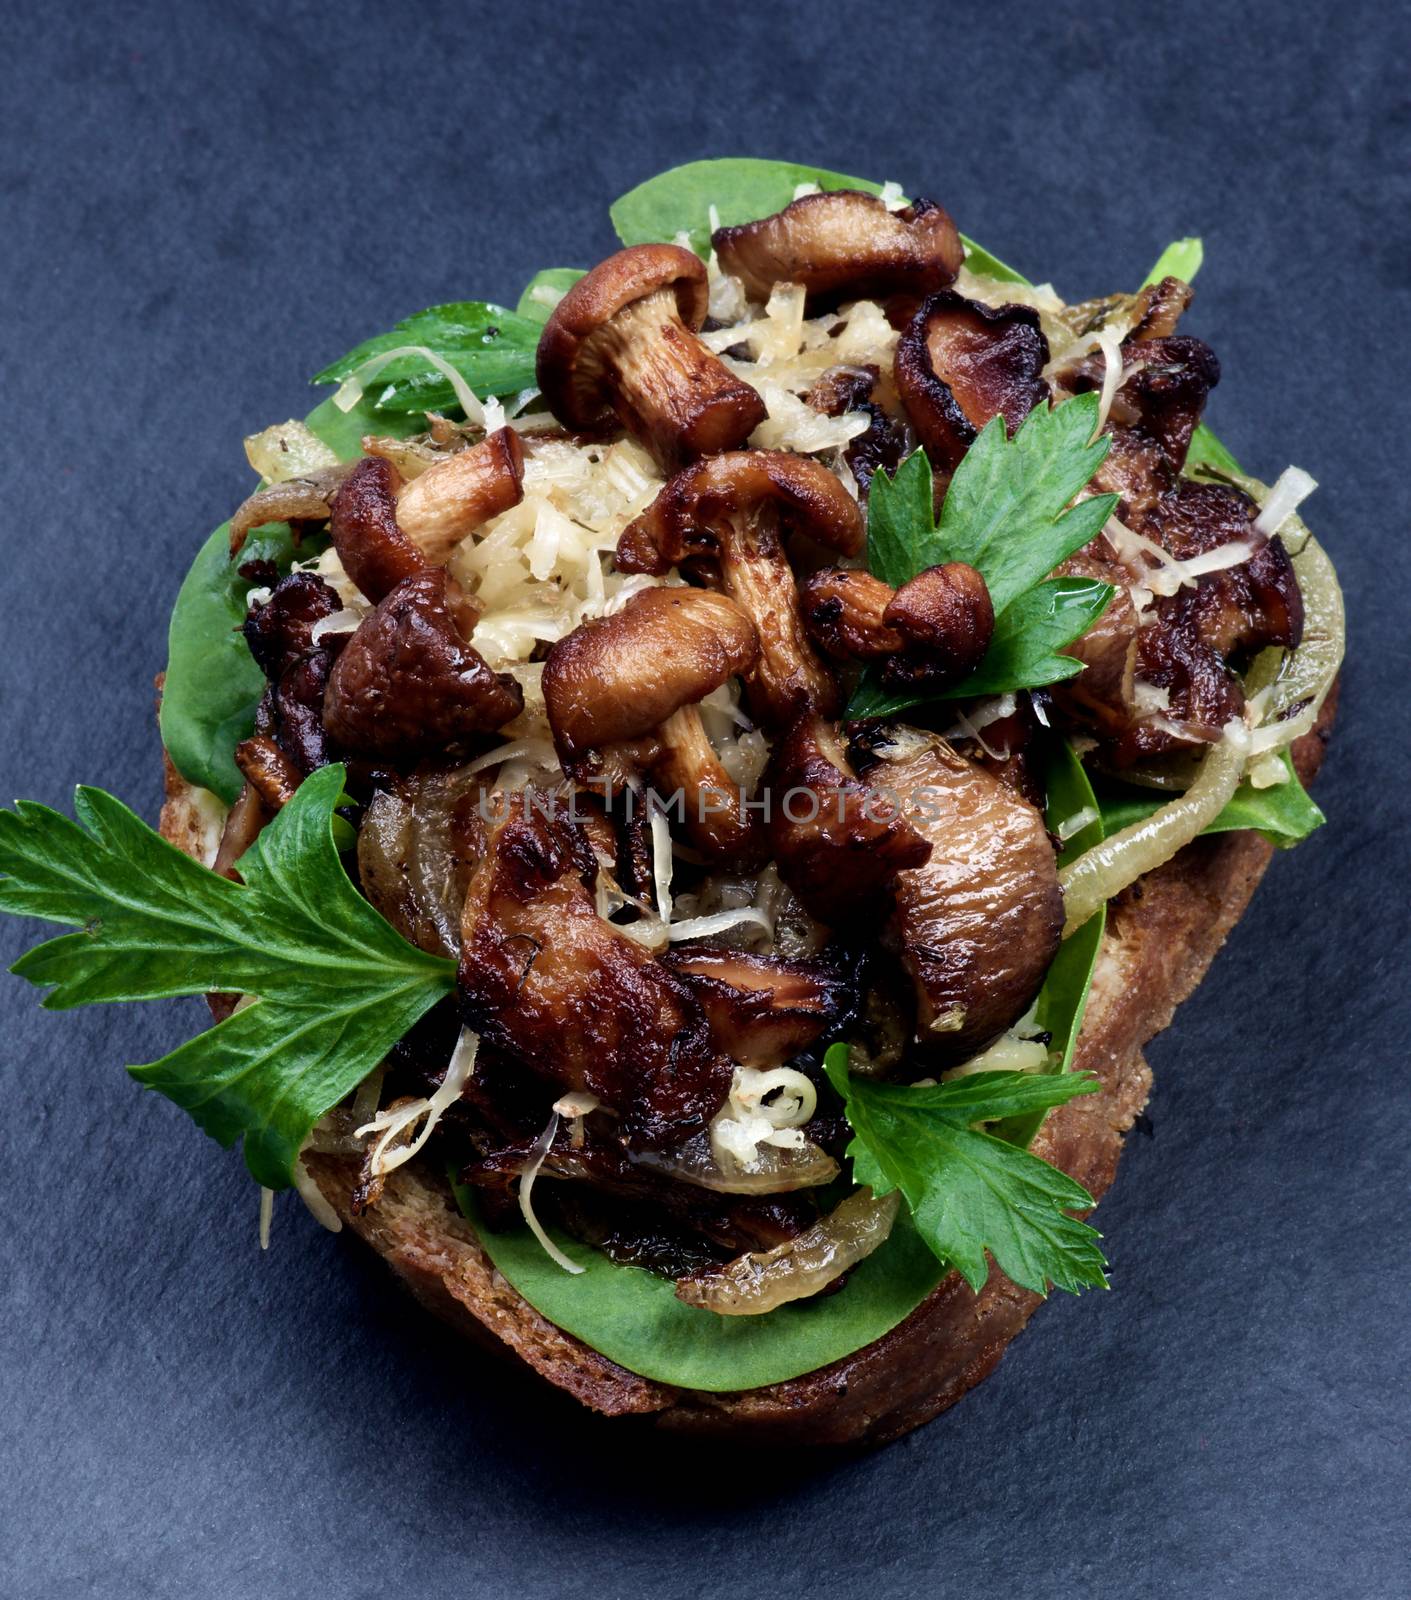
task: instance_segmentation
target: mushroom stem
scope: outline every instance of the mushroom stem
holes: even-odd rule
[[[610,371],[611,406],[620,423],[648,448],[667,472],[689,460],[735,447],[766,417],[764,405],[754,390],[733,375],[681,321],[674,289],[663,288],[620,310],[590,341],[590,357]]]
[[[741,790],[730,777],[709,740],[697,708],[689,705],[673,713],[658,729],[659,751],[651,761],[651,772],[659,789],[670,795],[680,791],[683,797],[682,825],[691,843],[712,861],[726,861],[743,866],[759,863],[762,857],[761,828],[742,804]]]
[[[753,712],[760,721],[777,729],[784,726],[802,709],[809,706],[824,716],[836,714],[840,702],[837,683],[812,648],[804,631],[797,583],[780,541],[778,510],[768,503],[732,520],[733,537],[722,541],[719,565],[721,587],[755,623],[761,646],[758,661],[744,676]]]
[[[522,497],[524,459],[520,438],[512,428],[504,427],[472,447],[450,455],[402,487],[396,503],[396,523],[431,565],[442,565],[462,541],[480,525],[516,505]]]

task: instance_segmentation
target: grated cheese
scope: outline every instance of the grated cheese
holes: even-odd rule
[[[368,1163],[369,1175],[380,1178],[404,1164],[422,1149],[445,1111],[460,1097],[472,1077],[479,1041],[478,1035],[462,1028],[443,1081],[432,1095],[382,1112],[355,1130],[355,1138],[364,1139],[376,1134],[380,1136],[373,1148]],[[408,1142],[402,1139],[419,1121],[422,1125],[415,1138]]]

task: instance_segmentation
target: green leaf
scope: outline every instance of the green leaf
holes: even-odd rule
[[[1166,247],[1143,281],[1142,287],[1159,282],[1170,275],[1189,283],[1193,281],[1203,262],[1203,245],[1200,237],[1188,237],[1175,241]]]
[[[1049,1071],[1062,1074],[1071,1071],[1105,929],[1105,905],[1075,933],[1061,943],[1033,1006],[1034,1028],[1049,1035]],[[1046,821],[1051,834],[1066,839],[1058,859],[1062,866],[1101,841],[1105,833],[1094,792],[1086,771],[1066,740],[1056,742],[1046,769]],[[1043,1112],[999,1123],[994,1131],[999,1136],[1027,1148],[1043,1121]],[[1072,824],[1086,818],[1074,832]]]
[[[1186,457],[1185,470],[1191,472],[1203,466],[1210,467],[1222,472],[1240,473],[1241,469],[1233,456],[1207,425],[1202,422],[1195,429]]]
[[[871,572],[897,589],[927,568],[944,560],[934,519],[933,478],[930,462],[919,449],[901,463],[893,475],[879,469],[873,478],[868,503],[867,565]]]
[[[550,268],[536,273],[520,295],[516,308],[516,314],[541,326],[546,323],[558,299],[585,274],[582,269]],[[536,292],[545,292],[545,298],[536,298]],[[552,292],[553,299],[547,298],[548,292]]]
[[[239,631],[248,610],[248,592],[255,584],[238,569],[254,559],[272,560],[282,575],[294,560],[316,557],[324,541],[306,539],[296,551],[287,525],[275,524],[253,531],[236,561],[229,554],[228,523],[221,524],[202,545],[179,590],[169,624],[167,665],[160,710],[162,741],[181,776],[231,804],[244,782],[233,760],[233,747],[253,731],[256,709],[266,683]],[[366,398],[345,414],[326,399],[306,418],[308,427],[346,461],[359,456],[361,436],[369,432],[408,435],[423,426],[419,417],[393,418],[374,415]]]
[[[1106,434],[1095,438],[1100,397],[1086,393],[1057,405],[1036,407],[1010,440],[1000,417],[986,425],[962,460],[947,491],[939,529],[939,559],[965,561],[983,573],[997,617],[1018,596],[1099,533],[1116,506],[1116,495],[1098,495],[1065,509],[1087,485],[1107,454],[1110,442]]]
[[[1254,830],[1278,849],[1291,848],[1324,824],[1326,818],[1298,779],[1287,750],[1279,754],[1288,776],[1286,782],[1258,790],[1245,778],[1227,805],[1203,833],[1214,834],[1242,830]],[[1163,791],[1126,785],[1108,780],[1094,785],[1106,833],[1114,833],[1151,815],[1172,796]]]
[[[748,1389],[785,1380],[827,1366],[882,1337],[914,1310],[939,1283],[944,1270],[902,1212],[885,1244],[851,1271],[840,1292],[781,1307],[764,1315],[725,1317],[680,1302],[670,1281],[634,1267],[621,1265],[554,1228],[548,1231],[568,1256],[586,1269],[581,1275],[568,1275],[549,1258],[526,1227],[493,1232],[480,1220],[471,1191],[456,1185],[457,1199],[497,1270],[545,1317],[625,1368],[655,1381],[714,1392]]]
[[[680,234],[687,234],[691,248],[704,257],[710,251],[710,207],[715,206],[721,226],[731,226],[769,216],[789,205],[799,184],[813,184],[825,191],[853,189],[879,195],[881,184],[806,165],[751,158],[729,158],[693,162],[656,175],[625,194],[613,204],[609,214],[623,245],[672,241]]]
[[[376,356],[409,344],[430,348],[456,368],[479,396],[512,394],[535,385],[535,358],[542,322],[482,300],[436,305],[401,321],[391,331],[368,339],[313,378],[314,384],[339,383]],[[444,411],[459,408],[452,385],[444,375],[419,357],[403,355],[379,370],[369,382],[372,408],[379,415],[420,415],[429,410]]]
[[[1001,1071],[972,1073],[931,1086],[884,1084],[848,1077],[846,1045],[829,1049],[824,1067],[844,1101],[854,1136],[848,1148],[856,1180],[880,1196],[900,1189],[919,1233],[939,1259],[950,1263],[978,1293],[989,1277],[988,1253],[1013,1282],[1043,1295],[1050,1284],[1072,1292],[1086,1286],[1107,1286],[1097,1231],[1068,1213],[1090,1210],[1095,1202],[1083,1187],[1053,1166],[978,1126],[1045,1111],[1101,1087],[1091,1077]]]
[[[704,257],[710,252],[710,207],[715,206],[720,226],[732,226],[769,216],[788,206],[800,184],[812,184],[824,191],[849,189],[880,195],[883,184],[807,165],[754,158],[723,158],[689,163],[663,172],[635,187],[612,205],[610,215],[619,238],[624,245],[672,241],[684,233],[692,250]],[[1028,281],[962,235],[971,271],[1004,281]]]
[[[47,941],[20,958],[11,971],[49,992],[42,1003],[55,1010],[99,1002],[164,999],[216,990],[260,998],[157,1062],[130,1068],[136,1079],[168,1096],[226,1148],[243,1136],[245,1160],[256,1180],[273,1189],[291,1184],[294,1159],[314,1122],[355,1087],[419,1018],[454,987],[454,964],[410,946],[349,882],[333,840],[332,821],[346,774],[334,764],[312,774],[241,860],[242,885],[218,876],[175,849],[113,797],[95,788],[76,791],[76,822],[33,802],[0,813],[0,910],[82,929]]]
[[[937,691],[891,690],[884,686],[876,669],[868,668],[851,699],[846,714],[849,718],[892,717],[909,708],[1046,685],[1075,675],[1084,669],[1078,660],[1056,653],[1086,632],[1108,606],[1115,592],[1113,586],[1091,578],[1067,577],[1045,581],[1014,600],[997,621],[989,649],[979,667],[960,682]]]

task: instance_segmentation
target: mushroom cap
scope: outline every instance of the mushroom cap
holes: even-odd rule
[[[550,649],[542,677],[547,713],[561,758],[570,763],[592,750],[652,733],[680,708],[697,703],[729,679],[747,670],[760,653],[754,624],[728,597],[706,590],[675,586],[647,589],[633,596],[619,612],[580,626]]]
[[[709,289],[705,264],[691,251],[673,244],[645,244],[626,248],[607,258],[570,288],[551,315],[541,335],[536,356],[536,379],[550,409],[567,427],[589,431],[600,429],[613,419],[604,397],[601,375],[592,362],[583,360],[584,347],[593,335],[622,310],[650,294],[669,288],[674,290],[677,311],[684,325],[693,333],[700,329],[708,311]]]
[[[711,240],[725,271],[741,279],[751,297],[765,299],[776,282],[803,284],[813,310],[843,299],[878,298],[901,293],[920,297],[952,283],[965,257],[960,236],[949,214],[936,203],[919,199],[902,211],[892,212],[880,198],[854,189],[805,195],[769,218],[716,230]]]
[[[1011,436],[1032,409],[1050,396],[1042,374],[1050,355],[1036,310],[1015,303],[994,307],[967,299],[953,291],[943,290],[925,301],[899,340],[894,363],[894,379],[908,416],[935,467],[952,472],[982,427],[1001,414]]]
[[[776,507],[787,526],[848,557],[860,553],[866,537],[862,512],[836,475],[814,459],[785,452],[756,450],[727,452],[701,461],[675,475],[662,489],[653,503],[622,532],[615,559],[619,570],[660,574],[691,556],[713,553],[729,539],[731,520],[769,504]]]

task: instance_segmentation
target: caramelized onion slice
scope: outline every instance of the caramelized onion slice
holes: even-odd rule
[[[845,1199],[835,1210],[792,1239],[767,1252],[743,1254],[713,1271],[677,1281],[676,1294],[684,1303],[722,1315],[761,1315],[789,1302],[814,1295],[881,1246],[890,1234],[901,1199],[896,1191],[879,1200],[865,1187]]]
[[[838,1176],[838,1163],[820,1147],[810,1142],[794,1147],[759,1146],[756,1158],[747,1169],[732,1161],[728,1167],[717,1160],[707,1136],[699,1136],[673,1150],[635,1152],[633,1162],[674,1180],[719,1193],[753,1195],[782,1193],[826,1184]]]
[[[1241,781],[1250,747],[1249,733],[1240,722],[1229,724],[1220,743],[1210,747],[1190,788],[1143,820],[1105,839],[1059,872],[1065,911],[1064,938],[1080,928],[1102,905],[1143,876],[1161,866],[1195,838],[1224,809]]]

